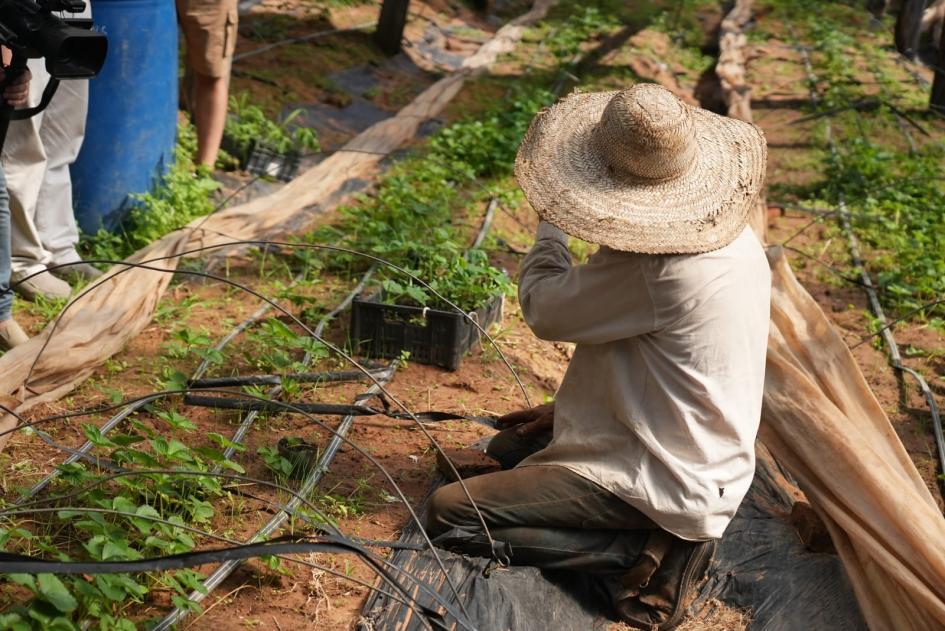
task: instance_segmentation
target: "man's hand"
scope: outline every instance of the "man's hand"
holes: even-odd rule
[[[27,105],[29,94],[29,85],[31,78],[31,72],[27,69],[8,86],[5,89],[3,93],[3,99],[7,105],[16,108]],[[0,70],[0,82],[6,79],[4,73]]]
[[[502,430],[517,426],[516,434],[521,437],[530,437],[553,429],[554,415],[554,402],[510,413],[497,419],[497,427]]]

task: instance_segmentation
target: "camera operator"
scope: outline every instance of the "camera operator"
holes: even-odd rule
[[[13,294],[10,290],[11,272],[11,233],[9,196],[2,167],[0,167],[0,350],[6,351],[27,341],[28,337],[12,317]],[[31,75],[28,70],[3,91],[3,100],[12,107],[23,107],[28,101]],[[0,82],[6,81],[2,70],[0,70]]]
[[[2,155],[2,162],[6,175],[10,199],[12,263],[12,280],[18,281],[52,266],[82,261],[76,250],[79,235],[73,211],[72,187],[69,168],[78,155],[84,138],[88,100],[88,80],[63,81],[46,110],[29,119],[13,121],[10,125]],[[56,299],[70,296],[71,288],[66,279],[92,280],[102,274],[88,263],[66,267],[56,272],[60,279],[49,273],[40,274],[18,285],[17,292],[31,300],[38,296]],[[49,78],[44,59],[30,59],[28,66],[33,76],[29,100],[30,106],[38,103]],[[92,17],[88,3],[83,14],[61,13],[61,17]]]

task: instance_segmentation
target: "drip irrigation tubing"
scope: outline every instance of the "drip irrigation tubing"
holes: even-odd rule
[[[268,385],[279,385],[285,380],[290,380],[297,383],[340,383],[363,380],[365,375],[356,371],[341,371],[339,372],[293,373],[283,375],[273,374],[195,379],[190,381],[189,385],[194,389],[209,388],[238,387]],[[379,372],[383,369],[368,369],[373,373]]]
[[[211,540],[229,544],[237,548],[247,544],[214,533],[154,516],[111,509],[92,507],[47,507],[28,510],[4,510],[5,515],[59,512],[92,513],[117,515],[169,526],[193,533]],[[29,573],[52,572],[62,574],[85,573],[109,573],[117,571],[101,562],[94,572],[81,571],[78,564],[67,564],[63,569],[48,565],[55,562],[28,556],[4,553],[7,557],[0,557],[0,562],[3,566]],[[274,553],[270,555],[285,561],[309,567],[328,573],[379,593],[416,611],[418,607],[410,600],[405,600],[356,577],[347,575],[316,563],[281,554]],[[371,546],[401,550],[423,550],[422,546],[396,541],[381,541],[346,538],[345,540],[363,547]],[[420,589],[424,589],[449,611],[451,606],[414,576],[391,564],[380,556],[380,561],[396,572],[402,573],[416,583]],[[152,563],[145,571],[160,569],[161,562],[168,557],[157,557],[143,561]],[[304,541],[304,537],[294,539],[286,537],[272,540],[268,543],[284,541]],[[198,563],[189,562],[181,567],[192,567]],[[383,575],[382,580],[389,582]],[[12,563],[23,564],[17,566]]]
[[[928,405],[932,419],[933,432],[937,448],[940,471],[945,475],[945,434],[935,397],[923,376],[913,369],[903,364],[899,349],[881,304],[871,277],[861,257],[858,240],[851,224],[849,211],[841,193],[838,205],[838,209],[844,231],[847,236],[852,262],[859,271],[862,286],[874,315],[882,327],[880,333],[886,345],[890,363],[897,373],[907,373],[915,379]],[[809,95],[814,108],[819,107],[820,99],[817,89],[817,78],[806,48],[798,47],[803,61],[809,85]],[[831,153],[836,158],[840,156],[829,120],[827,120],[825,130]],[[797,43],[797,36],[792,26],[788,25],[793,40]],[[945,483],[940,479],[940,485],[945,493]]]
[[[914,138],[910,132],[904,116],[899,109],[892,106],[892,100],[887,87],[881,75],[881,71],[876,60],[867,60],[871,72],[875,77],[884,103],[891,109],[900,132],[906,140],[909,147],[910,154],[913,155],[917,152],[918,148]]]

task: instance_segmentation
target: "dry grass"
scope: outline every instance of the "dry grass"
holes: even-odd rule
[[[728,606],[720,601],[713,599],[706,602],[696,615],[688,618],[678,627],[676,631],[746,631],[750,622],[750,616],[748,611],[735,609]],[[631,627],[623,623],[616,623],[609,626],[608,631],[637,631],[635,627]]]

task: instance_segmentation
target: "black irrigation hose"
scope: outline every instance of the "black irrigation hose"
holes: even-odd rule
[[[343,371],[339,372],[293,373],[283,375],[273,374],[193,379],[188,383],[193,389],[271,385],[280,385],[286,380],[298,383],[340,383],[364,380],[364,375],[357,371]],[[379,369],[370,371],[375,373],[383,371]]]
[[[856,286],[863,287],[862,281],[848,276],[842,271],[831,265],[821,260],[807,252],[798,248],[782,243],[780,246],[801,256],[819,265],[836,276],[838,278],[846,282]]]
[[[88,507],[49,507],[27,510],[5,511],[5,515],[29,514],[49,512],[64,512],[110,514],[159,523],[199,535],[209,539],[237,546],[244,545],[243,542],[218,535],[211,532],[152,516],[111,509]],[[317,569],[375,591],[410,608],[416,609],[411,602],[376,587],[372,584],[352,576],[348,576],[336,570],[308,561],[275,553],[273,556],[285,561]],[[393,549],[416,549],[423,550],[422,546],[397,542],[361,540],[352,538],[351,541],[362,546],[385,547]],[[391,565],[392,570],[403,573],[422,589],[426,587],[422,581],[380,558],[387,565]],[[46,562],[31,556],[23,559]]]
[[[318,414],[332,416],[346,416],[359,417],[380,415],[399,420],[409,420],[411,417],[404,414],[375,408],[361,404],[304,403],[297,402],[293,404],[299,411],[310,414]],[[285,412],[280,403],[273,401],[246,401],[236,400],[226,397],[211,397],[187,394],[183,401],[185,405],[215,409],[219,409],[273,413]],[[495,428],[495,419],[490,417],[479,417],[438,411],[414,412],[413,417],[420,421],[429,423],[453,420],[467,420]]]
[[[62,575],[88,575],[122,573],[139,573],[153,571],[166,571],[198,566],[203,564],[220,561],[228,562],[266,556],[320,552],[354,554],[363,560],[376,573],[408,599],[412,598],[405,588],[399,584],[386,567],[364,548],[347,539],[323,536],[307,538],[303,540],[274,540],[269,542],[235,545],[225,548],[176,554],[159,557],[126,561],[68,562],[38,559],[29,556],[0,552],[0,567],[6,573],[50,573]],[[433,628],[442,628],[442,615],[412,599],[412,606],[420,610]],[[447,603],[442,603],[451,614],[456,611]]]
[[[851,350],[856,348],[877,336],[882,334],[883,330],[892,328],[894,325],[909,319],[911,317],[930,308],[941,305],[945,305],[945,299],[938,299],[924,304],[912,310],[901,316],[890,321],[880,329],[862,338],[860,342],[851,347]]]
[[[874,315],[883,325],[879,332],[888,349],[890,363],[896,372],[909,374],[916,380],[929,408],[933,423],[933,432],[938,452],[940,470],[945,474],[945,434],[935,398],[925,379],[915,370],[904,365],[896,342],[869,273],[864,265],[860,255],[858,241],[850,223],[849,212],[841,196],[838,209],[845,232],[848,238],[852,262],[859,271],[863,287]],[[817,89],[817,79],[807,50],[799,47],[808,80],[810,100],[816,108],[820,101]],[[829,119],[826,124],[826,133],[831,152],[835,156],[839,155]],[[792,39],[798,41],[794,29],[788,24]],[[945,481],[940,480],[940,486],[945,493]]]

